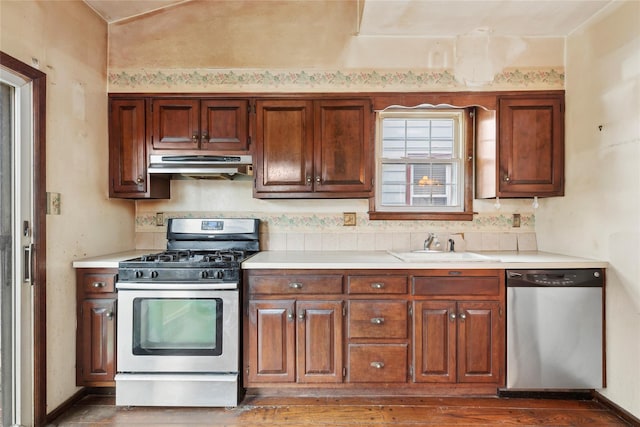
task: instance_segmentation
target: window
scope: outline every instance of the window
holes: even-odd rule
[[[471,172],[472,128],[471,114],[468,109],[398,109],[386,110],[378,114],[377,129],[376,178],[376,193],[370,214],[371,219],[451,219],[472,220]]]

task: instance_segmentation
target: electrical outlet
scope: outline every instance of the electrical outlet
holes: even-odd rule
[[[346,226],[355,226],[356,224],[356,213],[352,212],[347,212],[343,213],[343,225]]]
[[[163,226],[164,224],[164,213],[160,212],[157,212],[155,216],[155,220],[156,226]]]
[[[520,227],[521,223],[521,215],[518,213],[514,213],[513,216],[512,221],[512,225],[515,229],[516,228]]]

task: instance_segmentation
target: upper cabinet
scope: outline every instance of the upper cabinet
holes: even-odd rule
[[[151,198],[170,198],[170,180],[159,177],[151,177],[147,172],[148,154],[147,138],[148,129],[145,112],[147,100],[143,98],[134,98],[130,99],[109,99],[109,196],[113,198],[130,198],[134,199]]]
[[[498,96],[497,111],[477,108],[476,193],[477,198],[508,197],[559,196],[564,195],[564,92],[536,92],[531,94]]]
[[[247,152],[249,148],[249,99],[242,99],[155,98],[151,100],[152,120],[152,127],[151,146],[153,151],[174,150],[187,151],[226,152]]]
[[[373,188],[373,168],[372,107],[369,99],[266,99],[256,101],[256,140],[254,164],[255,170],[255,183],[254,196],[260,198],[348,198],[371,197]]]

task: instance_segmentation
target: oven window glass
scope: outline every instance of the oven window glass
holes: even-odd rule
[[[135,298],[133,305],[134,328],[133,339],[133,354],[140,355],[187,355],[218,356],[222,354],[222,299],[216,298]]]

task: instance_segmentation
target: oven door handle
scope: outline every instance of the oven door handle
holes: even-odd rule
[[[178,283],[172,282],[168,283],[154,282],[150,283],[138,282],[116,282],[116,288],[122,290],[201,290],[233,290],[238,289],[238,282],[228,282],[206,283],[199,282],[187,283]]]

